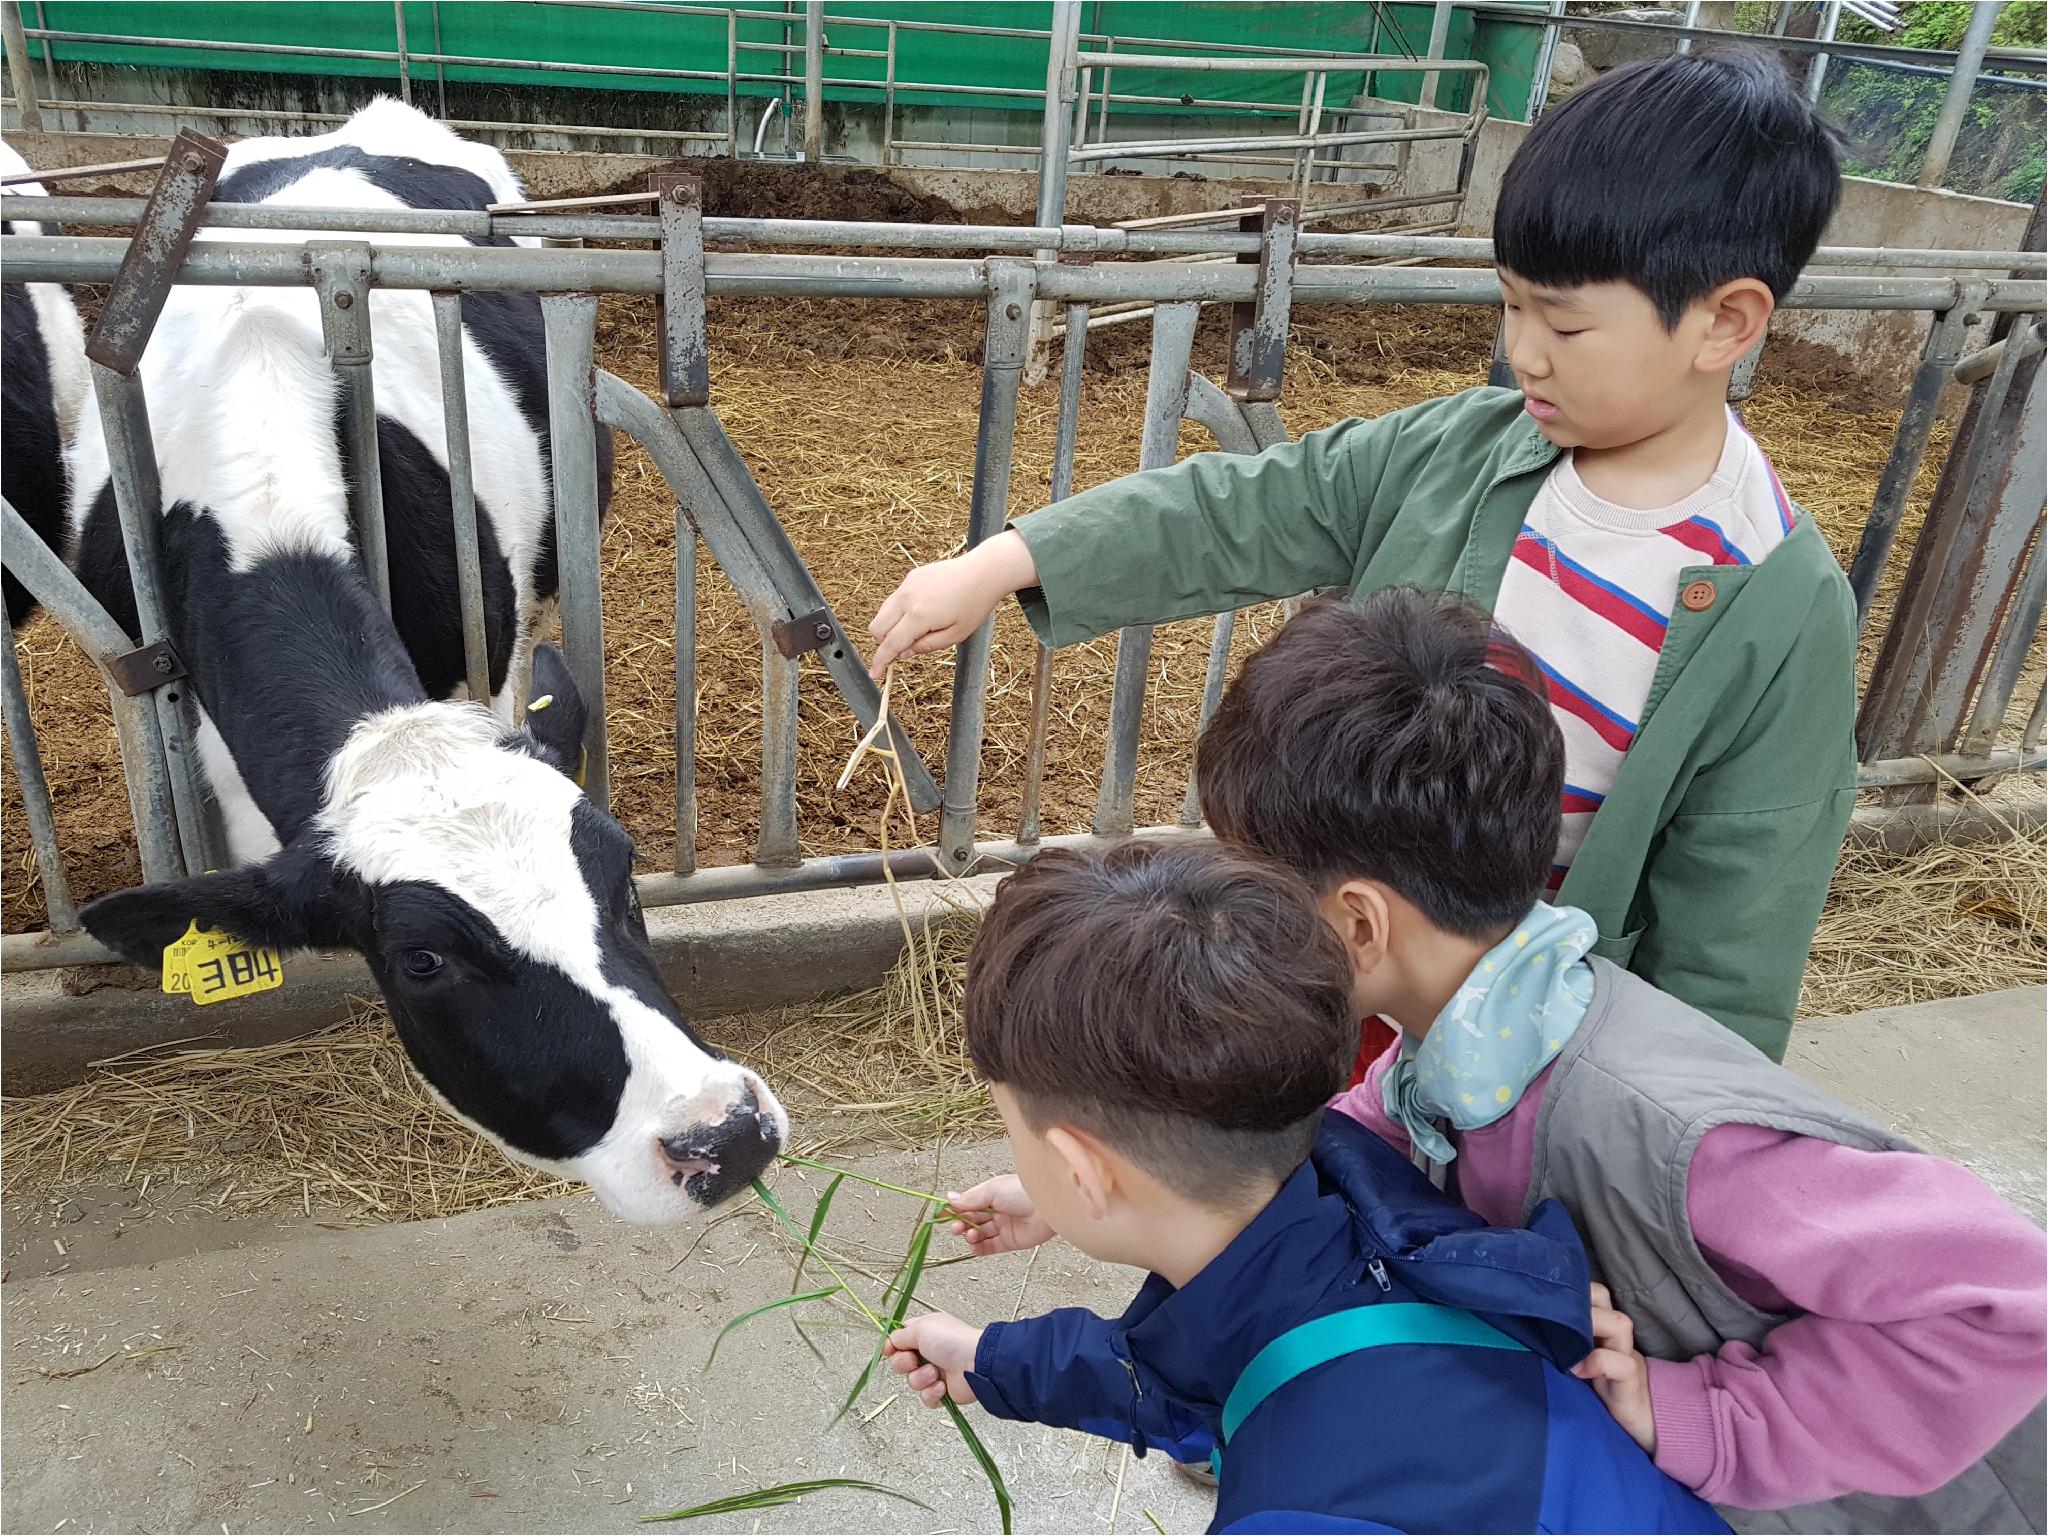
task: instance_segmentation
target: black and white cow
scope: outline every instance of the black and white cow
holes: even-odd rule
[[[128,959],[150,966],[193,918],[269,946],[353,946],[367,957],[411,1060],[449,1107],[522,1159],[585,1180],[616,1213],[644,1223],[676,1219],[742,1190],[781,1147],[788,1121],[764,1083],[696,1038],[661,985],[632,888],[632,839],[573,782],[585,712],[557,652],[532,640],[555,586],[542,324],[532,295],[469,292],[463,298],[467,392],[489,624],[493,701],[465,701],[444,432],[431,310],[425,293],[376,290],[373,367],[394,615],[381,613],[351,538],[349,456],[338,430],[338,390],[310,288],[177,288],[142,360],[163,495],[161,539],[173,634],[204,710],[200,755],[226,815],[238,869],[114,894],[84,909],[86,927]],[[215,197],[274,205],[475,208],[521,195],[502,157],[387,99],[325,137],[247,140],[232,147]],[[133,621],[102,432],[95,417],[82,429],[72,464],[74,564],[118,617]],[[514,729],[511,706],[530,670],[555,705]]]
[[[89,387],[81,321],[69,293],[61,285],[9,283],[0,286],[0,492],[47,544],[61,549],[65,524],[66,490],[64,447],[73,439]],[[7,622],[17,627],[36,606],[26,590],[9,574],[3,582]],[[29,169],[17,152],[0,142],[0,174],[17,174]],[[0,233],[40,234],[40,223],[0,221]],[[3,188],[9,194],[44,195],[44,188],[37,182],[19,182]]]

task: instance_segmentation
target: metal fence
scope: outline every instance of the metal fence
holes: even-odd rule
[[[1277,408],[1294,305],[1498,302],[1491,269],[1367,265],[1388,259],[1484,258],[1486,241],[1300,232],[1296,203],[1268,202],[1255,229],[1219,233],[1059,226],[1004,228],[703,219],[692,177],[658,175],[652,216],[561,210],[531,215],[205,205],[209,166],[175,151],[152,200],[5,198],[0,216],[140,227],[131,241],[50,234],[6,238],[8,280],[109,283],[129,264],[142,274],[111,295],[91,366],[143,633],[127,636],[11,508],[4,509],[4,563],[100,665],[109,685],[145,879],[203,870],[218,855],[190,750],[192,698],[180,679],[149,670],[169,632],[155,575],[156,481],[145,399],[132,371],[148,332],[151,284],[310,285],[322,295],[329,355],[344,385],[344,429],[368,487],[377,485],[370,288],[424,289],[435,296],[469,674],[483,670],[480,580],[463,398],[458,293],[475,288],[537,292],[545,315],[564,652],[591,707],[588,792],[608,799],[593,418],[642,444],[676,497],[676,697],[694,697],[697,540],[738,590],[760,637],[764,788],[753,864],[700,869],[696,857],[694,740],[689,709],[678,710],[675,867],[638,882],[646,906],[863,882],[947,870],[1020,860],[1044,845],[1038,806],[1050,721],[1047,656],[1039,655],[1022,816],[1012,839],[975,841],[992,622],[959,646],[942,774],[934,776],[897,732],[916,808],[940,813],[933,849],[803,858],[797,838],[796,729],[800,658],[810,653],[863,727],[875,721],[878,698],[858,655],[714,412],[704,322],[707,295],[799,295],[850,300],[980,300],[986,311],[979,431],[966,540],[977,544],[1003,527],[1033,304],[1058,306],[1066,328],[1052,495],[1071,488],[1084,340],[1091,307],[1121,302],[1154,305],[1142,465],[1171,463],[1182,419],[1203,424],[1224,452],[1252,452],[1286,437]],[[2041,314],[2048,291],[2041,252],[1833,250],[1818,253],[1823,265],[1930,269],[1931,277],[1810,276],[1786,298],[1788,308],[1926,310],[1934,322],[1851,578],[1866,609],[1949,379],[1977,380],[1863,708],[1864,782],[1896,788],[2041,764],[2041,702],[2017,747],[1994,744],[2041,616],[2042,421]],[[0,956],[9,971],[110,958],[78,930],[11,640],[5,666],[5,720],[46,896],[50,933],[6,937]],[[1093,834],[1130,832],[1150,632],[1135,628],[1121,635]],[[664,302],[661,398],[591,368],[598,294],[659,294]],[[322,233],[532,234],[563,240],[659,242],[653,249],[377,244]],[[1198,304],[1233,305],[1230,376],[1223,386],[1189,370]],[[177,237],[202,221],[221,229],[286,227],[315,234],[307,246],[205,240],[178,255]],[[707,238],[771,247],[939,248],[975,255],[857,256],[797,251],[706,252]],[[386,594],[378,498],[361,497],[359,541],[374,584]],[[1218,617],[1201,712],[1204,723],[1224,684],[1233,618]],[[1959,357],[1965,319],[1996,316],[1997,354]],[[1238,259],[1223,264],[1173,259],[1219,249]],[[1155,259],[1063,261],[1028,252]],[[1179,820],[1199,824],[1191,793]]]

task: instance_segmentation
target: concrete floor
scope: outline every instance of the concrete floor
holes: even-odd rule
[[[846,1474],[906,1488],[934,1509],[841,1491],[761,1514],[691,1523],[710,1532],[995,1530],[992,1496],[945,1419],[882,1383],[836,1428],[827,1423],[866,1355],[864,1324],[812,1307],[821,1361],[806,1351],[784,1313],[760,1318],[726,1340],[708,1373],[706,1352],[726,1319],[788,1291],[793,1253],[757,1206],[701,1231],[648,1232],[620,1225],[587,1198],[524,1205],[437,1222],[336,1231],[305,1220],[141,1219],[134,1198],[86,1191],[58,1208],[9,1211],[0,1490],[6,1530],[545,1531],[624,1529],[644,1516],[777,1482]],[[2043,1207],[2043,988],[1802,1025],[1793,1061],[1838,1093],[1978,1171],[2039,1221]],[[1207,1524],[1210,1501],[1154,1457],[1139,1462],[1102,1441],[976,1418],[1016,1500],[1018,1531],[1195,1531]],[[1134,1280],[1058,1246],[931,1270],[920,1292],[934,1303],[983,1320],[1070,1304],[1119,1309]],[[905,1198],[846,1185],[827,1231],[854,1260],[886,1273],[901,1253],[912,1208]],[[859,1158],[861,1171],[917,1187],[956,1186],[1001,1166],[1001,1147]],[[785,1170],[774,1183],[801,1220],[819,1186]]]

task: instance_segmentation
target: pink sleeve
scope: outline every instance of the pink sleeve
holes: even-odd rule
[[[1405,1155],[1411,1150],[1406,1129],[1390,1118],[1384,1110],[1381,1082],[1385,1072],[1398,1055],[1402,1039],[1397,1035],[1395,1040],[1367,1069],[1364,1079],[1332,1100],[1328,1106],[1358,1121]]]
[[[1703,1137],[1691,1167],[1686,1210],[1701,1250],[1717,1273],[1754,1306],[1800,1314],[1773,1330],[1758,1348],[1731,1342],[1707,1357],[1649,1363],[1659,1467],[1712,1502],[1768,1510],[1856,1491],[1905,1496],[1938,1488],[1984,1454],[2041,1399],[2048,1356],[2048,1245],[2041,1231],[1963,1167],[1926,1154],[1867,1151],[1760,1127],[1728,1125]]]

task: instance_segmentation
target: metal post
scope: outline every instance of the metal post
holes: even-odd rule
[[[1541,43],[1532,79],[1529,103],[1525,120],[1533,123],[1545,108],[1554,66],[1554,58],[1562,28],[1558,21],[1564,14],[1565,0],[1549,0],[1548,9],[1549,20],[1543,26],[1544,37]],[[1689,0],[1690,7],[1696,12],[1699,0]],[[1680,50],[1685,52],[1686,39]]]
[[[1449,26],[1454,0],[1434,0],[1430,34],[1426,54],[1427,59],[1438,60],[1445,56]],[[1419,104],[1426,108],[1435,109],[1439,74],[1433,70],[1422,75]]]
[[[476,503],[474,498],[472,450],[468,425],[460,296],[454,293],[432,294],[439,362],[454,541],[468,696],[480,703],[491,703],[489,656],[483,593]]]
[[[43,131],[39,100],[18,0],[5,0],[0,5],[0,40],[5,46],[10,87],[16,99],[21,129],[28,132]]]
[[[1121,836],[1133,830],[1133,803],[1137,757],[1151,650],[1152,626],[1130,626],[1120,631],[1110,711],[1109,738],[1093,827],[1098,836]],[[1175,458],[1181,421],[1188,397],[1188,369],[1200,306],[1187,302],[1160,304],[1154,312],[1152,349],[1139,469],[1170,467]]]
[[[1957,750],[1965,755],[1980,756],[1991,749],[2004,724],[2006,713],[2033,642],[2039,632],[2048,597],[2042,578],[2042,534],[2037,527],[2026,562],[2013,593],[1998,642],[1982,686]]]
[[[1768,339],[1767,335],[1760,337],[1752,349],[1739,359],[1732,370],[1726,397],[1729,402],[1739,402],[1750,398],[1754,391],[1755,381]]]
[[[1074,55],[1077,50],[1081,20],[1081,0],[1054,0],[1050,34],[1042,131],[1036,220],[1040,227],[1055,227],[1064,223],[1065,188],[1068,168],[1069,136],[1075,81]],[[1050,253],[1041,253],[1040,259],[1050,259]]]
[[[762,814],[754,863],[765,868],[795,868],[802,862],[797,819],[797,744],[799,705],[799,662],[793,657],[785,657],[767,637],[761,643],[763,703],[762,716]]]
[[[1048,503],[1064,500],[1071,494],[1084,370],[1089,304],[1077,303],[1066,306],[1060,395]],[[1024,785],[1017,842],[1034,845],[1041,837],[1040,813],[1044,770],[1049,731],[1052,651],[1042,643],[1036,643],[1031,712]]]
[[[727,62],[726,85],[727,120],[728,124],[727,141],[728,158],[737,160],[740,134],[739,119],[739,100],[737,82],[739,63],[738,34],[738,17],[736,11],[727,11]]]
[[[547,362],[550,450],[564,656],[587,711],[583,788],[594,804],[609,810],[609,795],[600,567],[593,368],[597,298],[589,294],[563,294],[542,296]]]
[[[1959,357],[1966,327],[1983,292],[1981,285],[1964,284],[1956,306],[1934,317],[1920,365],[1916,369],[1866,525],[1850,567],[1849,580],[1856,602],[1859,631],[1865,623],[1907,503],[1922,463],[1943,393]]]
[[[409,107],[412,102],[411,83],[407,51],[407,37],[405,11],[405,0],[393,0],[397,61],[401,100]]]
[[[1804,93],[1809,103],[1817,104],[1820,98],[1830,57],[1825,51],[1812,56],[1804,87]],[[1836,33],[1842,8],[1842,0],[1826,0],[1819,36],[1820,41],[1832,41]]]
[[[437,59],[435,69],[438,115],[444,121],[448,115],[446,96],[445,67]],[[446,54],[443,46],[439,0],[430,0],[430,13],[432,20],[434,50],[437,56]]]
[[[76,910],[66,878],[49,793],[23,685],[11,626],[4,651],[0,656],[0,715],[4,715],[5,738],[12,754],[38,872],[41,878],[49,927],[55,931],[74,930],[78,926]]]
[[[695,872],[698,809],[695,759],[697,687],[697,536],[695,527],[679,500],[675,509],[675,596],[676,626],[674,647],[676,703],[674,738],[676,759],[676,841],[673,866],[677,876]]]
[[[1005,523],[1020,385],[1029,346],[1029,315],[1037,276],[1029,262],[992,257],[986,262],[988,293],[983,379],[967,545],[970,549],[1000,531]],[[956,647],[952,702],[937,852],[948,872],[962,873],[972,861],[988,668],[994,624],[993,616]]]
[[[89,365],[108,453],[110,476],[135,603],[139,642],[145,647],[171,638],[159,545],[161,492],[142,382],[93,361]],[[154,688],[149,695],[157,720],[185,872],[196,876],[224,862],[208,834],[189,715],[189,689],[179,686]]]
[[[895,91],[898,39],[898,22],[891,18],[886,29],[885,58],[883,143],[882,163],[886,166],[896,163],[895,138]]]
[[[370,309],[371,246],[358,242],[309,242],[305,248],[319,298],[326,349],[340,386],[358,548],[377,600],[386,614],[392,611],[378,429],[372,375],[373,342]]]
[[[1917,185],[1925,188],[1939,187],[1945,176],[1994,27],[2004,6],[2004,0],[1980,0],[1972,6],[1967,27],[1954,64],[1946,96],[1932,134]]]
[[[805,105],[802,135],[802,152],[807,164],[818,165],[823,159],[823,110],[824,0],[806,0],[804,60]]]
[[[1686,0],[1682,21],[1682,26],[1689,30],[1696,27],[1702,0]],[[1692,50],[1693,40],[1689,35],[1681,39],[1677,51],[1681,54],[1689,54]]]

